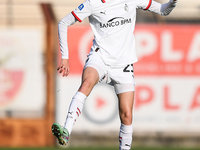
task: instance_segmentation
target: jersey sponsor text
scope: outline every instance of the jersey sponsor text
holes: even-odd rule
[[[103,28],[114,27],[122,25],[127,24],[132,22],[131,18],[127,19],[126,19],[122,17],[116,17],[111,19],[106,23],[100,23],[100,28]]]

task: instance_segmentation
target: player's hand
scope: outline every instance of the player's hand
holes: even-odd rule
[[[63,78],[65,76],[69,76],[68,75],[70,71],[69,67],[69,63],[68,59],[61,59],[61,62],[57,69],[58,72],[62,74]]]

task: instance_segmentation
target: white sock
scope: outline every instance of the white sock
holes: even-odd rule
[[[125,125],[121,123],[120,131],[119,136],[120,148],[119,146],[120,150],[129,150],[131,149],[132,139],[132,135],[133,129],[132,124],[130,125]]]
[[[87,98],[87,96],[80,92],[77,92],[72,99],[68,112],[68,113],[65,123],[64,127],[68,130],[70,136],[74,123],[76,122],[76,120],[80,114],[81,114],[85,99]]]

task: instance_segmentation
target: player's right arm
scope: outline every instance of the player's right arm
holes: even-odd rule
[[[70,72],[69,63],[68,45],[67,40],[67,33],[68,27],[72,25],[77,21],[81,22],[87,17],[91,15],[92,11],[90,0],[86,0],[86,1],[73,11],[62,19],[59,23],[58,26],[58,32],[60,48],[62,56],[61,62],[60,63],[57,69],[59,73],[60,73],[64,76],[68,76],[69,72]]]
[[[58,34],[60,47],[61,53],[62,54],[61,61],[57,69],[59,73],[60,73],[64,76],[68,76],[69,72],[70,72],[69,63],[68,58],[69,60],[68,51],[67,34],[68,27],[72,25],[77,21],[75,17],[70,13],[71,14],[69,14],[62,19],[58,24]]]

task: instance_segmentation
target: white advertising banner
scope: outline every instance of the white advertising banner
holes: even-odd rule
[[[17,117],[24,116],[28,112],[40,112],[44,110],[45,104],[46,91],[45,84],[45,79],[43,51],[43,33],[41,29],[0,29],[0,111],[1,117],[5,117],[5,112],[10,112],[9,114],[13,116],[17,115],[19,113]]]
[[[200,132],[200,30],[200,26],[178,25],[170,25],[166,26],[156,25],[137,25],[135,33],[138,57],[139,61],[134,64],[134,73],[136,84],[134,108],[134,121],[133,123],[135,131],[148,132]],[[88,27],[75,27],[77,26],[69,28],[69,51],[71,72],[68,78],[64,78],[59,75],[57,77],[58,84],[57,89],[57,120],[60,124],[64,124],[70,102],[80,85],[82,71],[86,55],[90,49],[93,37],[91,29]],[[111,86],[102,84],[97,84],[91,94],[86,101],[82,114],[78,119],[74,127],[73,131],[88,131],[97,132],[116,131],[118,132],[120,124],[118,113],[118,102],[113,89]]]

